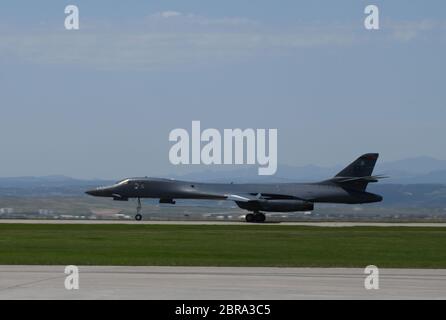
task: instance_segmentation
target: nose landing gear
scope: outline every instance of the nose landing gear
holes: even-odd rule
[[[142,219],[142,214],[141,216],[140,212],[142,208],[141,202],[140,198],[138,198],[137,213],[135,216],[135,220],[137,221],[141,221]]]

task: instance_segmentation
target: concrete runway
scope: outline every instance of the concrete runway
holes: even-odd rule
[[[218,267],[123,267],[93,266],[79,267],[79,290],[66,290],[64,286],[65,277],[64,266],[0,266],[0,299],[237,299],[388,299],[446,299],[446,270],[390,269],[380,269],[379,290],[365,290],[364,285],[365,275],[363,269],[335,268],[331,269],[315,268],[248,268]]]
[[[268,226],[275,225],[315,226],[326,227],[345,227],[366,226],[389,227],[446,227],[446,223],[395,223],[373,222],[274,222],[261,224],[232,221],[158,221],[152,220],[144,221],[122,220],[51,220],[11,219],[0,219],[0,224],[79,224],[114,224],[143,225],[222,225],[253,225],[257,226],[262,225]]]

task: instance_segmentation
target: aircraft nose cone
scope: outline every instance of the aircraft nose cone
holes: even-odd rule
[[[89,190],[84,192],[87,194],[93,196],[95,195],[95,191],[97,190]]]
[[[114,188],[110,187],[102,187],[98,188],[85,191],[85,193],[92,196],[101,197],[108,197],[112,196],[113,192],[114,192]]]
[[[102,190],[94,189],[90,190],[87,190],[85,193],[92,196],[101,196],[105,193]]]

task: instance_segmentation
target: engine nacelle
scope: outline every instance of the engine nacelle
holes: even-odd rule
[[[311,211],[315,208],[313,203],[300,200],[258,200],[245,202],[235,201],[240,208],[251,211],[277,212],[288,212],[307,211]]]

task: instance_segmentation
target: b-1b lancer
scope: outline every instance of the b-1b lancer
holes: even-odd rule
[[[181,181],[172,179],[150,178],[130,178],[122,180],[111,186],[97,188],[86,192],[89,195],[101,197],[110,197],[118,201],[127,201],[131,198],[136,198],[138,202],[136,220],[142,220],[141,209],[141,198],[158,198],[160,203],[175,204],[175,199],[232,200],[241,208],[250,211],[245,218],[247,222],[264,222],[266,218],[264,212],[284,212],[313,211],[315,203],[361,204],[378,202],[382,201],[382,196],[365,191],[369,182],[376,182],[384,176],[372,176],[373,169],[380,154],[374,153],[369,153],[361,156],[340,172],[333,178],[319,182],[309,183],[271,183],[265,184],[204,183]]]

